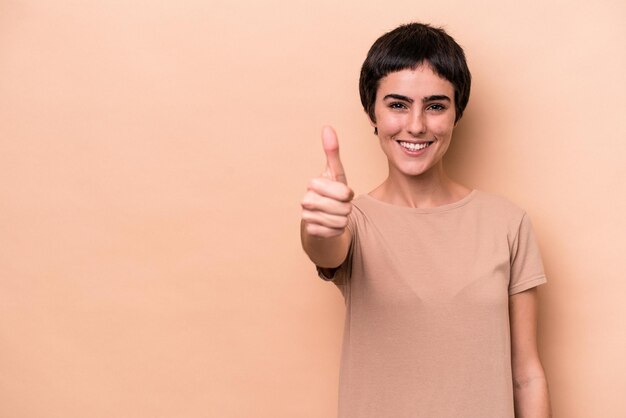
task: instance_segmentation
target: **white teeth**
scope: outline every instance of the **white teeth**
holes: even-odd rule
[[[399,140],[399,144],[405,148],[412,151],[416,151],[425,148],[430,145],[430,142],[426,143],[418,144],[408,142],[400,141]]]

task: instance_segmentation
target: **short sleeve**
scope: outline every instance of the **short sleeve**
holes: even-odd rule
[[[517,234],[513,242],[511,250],[511,263],[509,289],[509,295],[516,294],[547,282],[544,271],[543,264],[538,246],[536,241],[531,222],[528,216],[524,214],[521,220]]]

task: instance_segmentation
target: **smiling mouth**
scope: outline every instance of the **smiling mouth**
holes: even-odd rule
[[[410,151],[418,151],[426,148],[430,146],[434,141],[425,142],[421,143],[414,143],[403,141],[397,141],[399,145],[406,149]]]

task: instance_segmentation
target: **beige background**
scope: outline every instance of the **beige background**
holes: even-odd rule
[[[322,171],[324,159],[318,134],[323,123],[333,124],[338,131],[349,182],[358,194],[367,192],[385,177],[384,160],[358,101],[357,74],[370,44],[382,33],[412,19],[443,25],[465,48],[474,79],[469,107],[457,130],[448,161],[451,172],[468,185],[504,195],[528,210],[535,225],[550,282],[541,289],[540,345],[551,388],[555,418],[626,417],[626,315],[624,274],[626,98],[626,6],[619,0],[525,2],[509,1],[395,2],[273,1],[237,3],[210,1],[0,1],[0,416],[13,418],[184,417],[255,418],[334,417],[344,302],[335,286],[319,281],[298,243],[299,203],[308,179]]]

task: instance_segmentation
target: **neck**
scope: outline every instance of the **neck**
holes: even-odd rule
[[[442,164],[439,164],[428,171],[417,176],[407,176],[396,171],[390,166],[388,178],[383,183],[370,193],[371,196],[383,201],[396,205],[417,208],[431,208],[455,202],[466,196],[470,191],[470,189],[452,180],[445,172]]]

